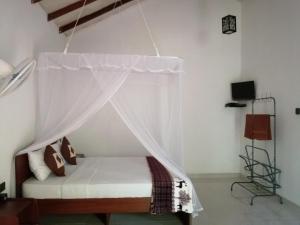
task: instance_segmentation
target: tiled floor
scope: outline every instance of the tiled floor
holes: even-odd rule
[[[205,209],[199,216],[193,219],[193,225],[300,225],[300,208],[290,203],[285,201],[283,205],[280,205],[277,198],[257,198],[254,203],[254,207],[249,205],[249,194],[237,186],[236,185],[232,195],[230,191],[230,185],[233,180],[223,178],[215,179],[195,179],[193,180],[201,201]],[[179,225],[180,223],[176,217],[172,216],[167,216],[135,215],[125,215],[119,214],[112,217],[112,225]],[[42,225],[99,225],[103,224],[94,215],[85,215],[83,216],[73,215],[71,216],[62,216],[64,217],[55,216],[43,218]]]

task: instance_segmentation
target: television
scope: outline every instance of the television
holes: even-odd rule
[[[237,101],[242,100],[252,100],[256,98],[255,85],[254,81],[247,81],[245,82],[231,83],[232,99]]]

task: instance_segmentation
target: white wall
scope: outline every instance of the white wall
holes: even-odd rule
[[[47,23],[45,14],[38,4],[33,5],[30,1],[8,0],[1,0],[0,15],[0,57],[6,61],[15,65],[26,57],[37,56],[40,51],[63,50],[64,37],[58,35],[57,27],[52,24]],[[32,75],[18,90],[9,95],[0,98],[0,150],[1,154],[0,161],[0,182],[7,181],[7,191],[13,195],[14,191],[14,171],[13,156],[16,151],[25,146],[31,142],[34,134],[35,120],[35,111],[34,78]]]
[[[266,93],[270,93],[277,99],[278,105],[278,137],[277,141],[278,145],[278,167],[282,169],[282,175],[280,180],[283,187],[280,193],[286,198],[300,205],[300,180],[299,176],[300,168],[300,116],[295,115],[295,108],[300,106],[300,66],[299,62],[300,54],[300,47],[299,43],[300,37],[300,16],[299,12],[300,6],[300,1],[294,0],[255,0],[247,1],[243,1],[242,13],[243,17],[242,30],[243,35],[242,40],[242,74],[245,79],[255,79],[258,87],[258,94],[263,97]]]
[[[239,130],[237,131],[235,123],[239,116],[238,111],[225,109],[224,105],[230,98],[230,82],[234,81],[239,79],[241,66],[241,34],[240,30],[241,10],[241,3],[237,0],[145,0],[142,5],[162,55],[177,56],[185,58],[186,74],[183,81],[184,145],[186,169],[189,173],[230,173],[239,172],[239,161],[237,156],[239,152]],[[71,45],[71,52],[90,52],[124,54],[139,54],[154,55],[154,51],[137,8],[135,5],[117,15],[106,19],[88,28],[81,30],[75,35]],[[82,128],[70,137],[77,148],[89,155],[99,154],[103,155],[116,154],[130,155],[139,153],[140,145],[128,131],[121,121],[109,106],[107,107]],[[235,14],[238,19],[238,32],[232,35],[223,35],[221,31],[221,18],[228,14]]]

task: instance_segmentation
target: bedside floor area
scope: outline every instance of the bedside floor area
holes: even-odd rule
[[[253,207],[249,205],[249,198],[251,195],[237,186],[234,189],[233,193],[230,192],[230,184],[237,179],[225,178],[198,178],[192,180],[195,186],[199,195],[200,200],[205,210],[197,217],[193,219],[192,225],[300,225],[300,207],[297,206],[285,200],[283,205],[280,205],[277,198],[259,198],[255,199]],[[127,215],[123,214],[116,214],[112,216],[111,225],[180,225],[180,221],[176,217],[171,215],[159,216],[154,216],[142,214]],[[95,215],[70,215],[68,216],[53,216],[42,218],[41,225],[103,225]]]

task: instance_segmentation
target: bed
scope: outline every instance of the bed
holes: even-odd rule
[[[145,158],[134,157],[116,158],[91,158],[79,159],[78,166],[66,166],[66,177],[60,177],[50,176],[45,182],[40,182],[34,178],[29,168],[28,158],[27,154],[17,155],[15,160],[16,172],[16,197],[33,198],[36,200],[38,207],[40,216],[51,214],[97,214],[105,224],[109,224],[111,213],[148,213],[150,210],[152,190],[152,178]],[[190,224],[190,214],[181,212],[176,214],[180,219],[184,225]]]

